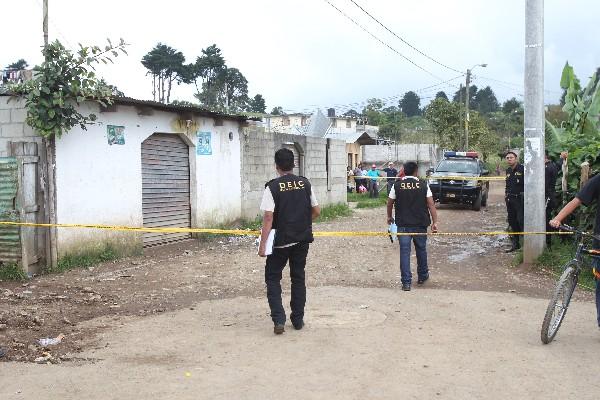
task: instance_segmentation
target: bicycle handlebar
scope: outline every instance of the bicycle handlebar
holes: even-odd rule
[[[561,230],[562,230],[574,233],[578,235],[590,237],[592,238],[600,241],[600,236],[596,236],[596,235],[585,232],[571,226],[565,224],[561,224],[559,228]]]

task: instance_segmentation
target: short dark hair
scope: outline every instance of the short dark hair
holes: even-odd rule
[[[519,155],[514,151],[508,151],[507,153],[506,151],[505,157],[509,154],[511,154],[515,156],[515,158],[519,158]]]
[[[290,150],[286,148],[281,148],[275,152],[275,163],[278,168],[283,171],[289,171],[293,170],[294,166],[294,153]]]
[[[406,175],[414,176],[418,169],[418,165],[416,162],[411,161],[404,163],[404,167],[403,165],[405,175]]]

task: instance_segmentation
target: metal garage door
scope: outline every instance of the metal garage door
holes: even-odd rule
[[[143,223],[144,227],[191,227],[189,150],[187,145],[179,136],[171,134],[154,134],[142,143],[141,153],[142,159],[142,189]],[[190,233],[144,233],[143,241],[144,247],[168,243],[189,238]]]

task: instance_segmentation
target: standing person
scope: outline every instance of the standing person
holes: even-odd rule
[[[363,185],[367,191],[370,191],[370,181],[371,180],[367,179],[368,175],[366,164],[365,165],[363,162],[361,171],[362,181]]]
[[[359,193],[359,188],[362,184],[362,177],[361,179],[362,173],[362,168],[361,170],[362,165],[360,162],[356,167],[353,172],[354,176],[355,186],[356,193]]]
[[[562,166],[563,160],[567,160],[568,152],[561,152],[560,157],[558,162],[555,162],[550,159],[548,151],[545,151],[545,187],[546,209],[547,230],[550,231],[554,229],[549,225],[549,221],[552,219],[552,215],[558,204],[556,196],[556,181],[558,177],[558,173]],[[546,244],[549,249],[551,246],[551,235],[546,235]]]
[[[350,166],[347,166],[347,193],[352,193],[352,190],[353,174],[354,176],[353,171]]]
[[[398,174],[398,170],[395,167],[393,162],[389,162],[387,167],[382,170],[386,173],[386,174],[388,178],[387,181],[387,194],[389,195],[390,192],[393,187],[395,181]]]
[[[378,196],[378,182],[379,172],[377,168],[376,164],[372,164],[372,168],[368,171],[368,175],[371,179],[370,180],[370,186],[369,188],[370,198],[377,198]]]
[[[508,217],[508,222],[512,232],[523,232],[524,200],[523,192],[524,192],[524,166],[518,162],[518,156],[514,151],[510,151],[505,155],[508,166],[506,173],[506,178],[505,199]],[[513,252],[520,249],[520,239],[518,235],[510,235],[511,243],[511,248],[505,252]]]
[[[293,175],[294,159],[293,151],[286,149],[280,149],[275,154],[275,164],[279,177],[266,183],[260,208],[264,213],[258,254],[262,257],[266,257],[266,250],[267,240],[272,229],[275,230],[272,254],[267,256],[265,268],[265,280],[267,288],[267,296],[274,328],[274,334],[283,334],[286,316],[281,297],[281,285],[282,271],[288,261],[290,265],[291,289],[291,312],[290,319],[294,328],[298,330],[304,326],[304,310],[306,299],[305,272],[306,259],[309,248],[309,243],[313,242],[312,221],[320,215],[320,208],[307,178]]]
[[[563,220],[581,205],[589,206],[593,203],[600,204],[600,175],[596,175],[586,183],[573,200],[566,204],[564,208],[560,210],[556,217],[549,222],[550,226],[554,228],[559,228]],[[600,330],[600,260],[596,258],[592,258],[593,272],[596,282],[596,292],[597,323]],[[594,235],[600,235],[600,207],[597,207],[595,218],[594,231]],[[600,241],[594,239],[593,244],[593,249],[600,249]]]
[[[388,224],[396,223],[398,232],[425,234],[430,223],[432,232],[437,232],[438,218],[431,191],[426,181],[421,180],[417,177],[418,169],[417,162],[408,162],[404,164],[405,176],[396,182],[388,195],[387,212]],[[427,235],[399,236],[400,254],[400,265],[402,290],[411,291],[412,275],[410,265],[411,239],[414,244],[417,260],[418,284],[422,284],[429,279],[426,245]],[[395,220],[392,216],[393,208],[395,208]]]

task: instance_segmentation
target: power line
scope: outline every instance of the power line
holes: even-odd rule
[[[372,37],[379,42],[410,63],[419,69],[425,72],[431,76],[443,82],[443,78],[441,78],[432,73],[416,63],[401,53],[390,45],[379,38],[357,22],[333,4],[328,0],[323,0],[342,15],[348,19],[353,23]]]
[[[361,10],[372,19],[382,27],[394,36],[400,40],[412,49],[437,64],[445,68],[458,73],[462,73],[461,71],[455,68],[449,66],[439,61],[428,55],[411,44],[397,34],[382,23],[376,18],[355,1],[354,0],[350,0],[353,4]]]

